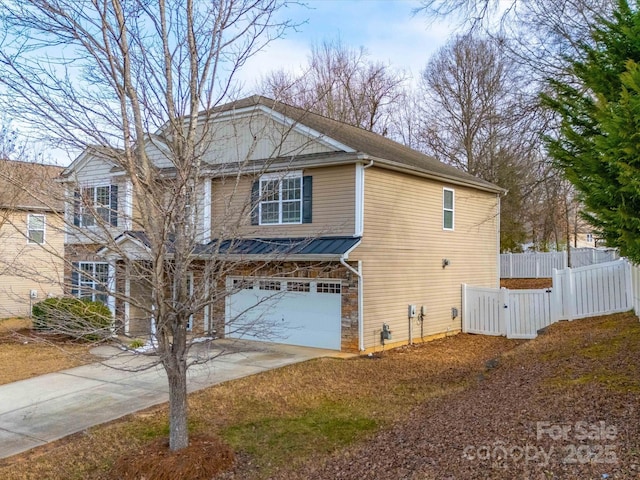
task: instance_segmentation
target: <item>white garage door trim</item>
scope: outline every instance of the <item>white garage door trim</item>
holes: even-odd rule
[[[229,277],[227,281],[227,287],[231,294],[227,296],[225,311],[225,336],[229,338],[237,338],[339,350],[341,349],[341,312],[342,308],[341,281],[336,279]]]

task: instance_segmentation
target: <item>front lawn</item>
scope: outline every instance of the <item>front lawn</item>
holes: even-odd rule
[[[629,313],[556,324],[536,340],[527,342],[462,334],[421,345],[350,360],[318,359],[216,386],[190,395],[190,427],[194,438],[219,437],[236,452],[236,466],[221,479],[317,479],[480,478],[638,478],[640,460],[638,429],[640,422],[640,324],[635,316]],[[159,440],[167,435],[166,406],[161,406],[100,426],[39,449],[0,462],[0,478],[95,479],[115,478],[111,468],[122,458],[131,465],[158,453]],[[580,437],[575,430],[580,425],[616,430],[612,437]],[[555,429],[569,429],[566,438],[553,436]],[[175,471],[167,470],[165,478],[177,478]],[[550,454],[545,465],[541,451]],[[517,457],[528,448],[531,455]],[[200,462],[212,457],[199,456]]]
[[[0,320],[0,385],[70,368],[88,363],[97,360],[89,354],[90,344],[77,344],[65,338],[31,332],[31,319],[12,318],[10,319]]]

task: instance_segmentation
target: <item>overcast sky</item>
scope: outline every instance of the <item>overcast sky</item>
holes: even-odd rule
[[[434,52],[446,42],[453,28],[451,24],[428,22],[422,15],[413,15],[412,11],[420,4],[418,0],[307,0],[307,6],[293,6],[282,11],[281,15],[301,24],[297,31],[289,31],[284,38],[276,40],[247,64],[238,77],[244,82],[245,91],[250,92],[261,77],[273,69],[284,68],[295,71],[305,64],[312,44],[340,38],[346,46],[357,48],[364,47],[370,54],[372,59],[383,61],[395,68],[402,69],[416,78]]]

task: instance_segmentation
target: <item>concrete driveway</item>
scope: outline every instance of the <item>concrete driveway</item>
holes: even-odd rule
[[[146,365],[154,358],[128,353],[120,353],[112,347],[98,347],[92,353],[105,357],[104,364],[95,363],[0,386],[0,458],[8,457],[86,429],[154,405],[168,401],[168,387],[166,375],[161,366],[155,366],[142,371],[122,371],[122,367],[137,370]],[[191,367],[188,372],[188,388],[190,392],[223,382],[258,373],[283,366],[325,356],[342,356],[339,352],[319,349],[255,342],[245,342],[218,340],[208,347],[198,345],[191,351],[200,357],[216,357],[205,364]]]

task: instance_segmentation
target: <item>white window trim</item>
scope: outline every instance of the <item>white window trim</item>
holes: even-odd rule
[[[292,171],[285,174],[279,173],[262,174],[258,181],[259,198],[258,199],[258,224],[262,226],[287,225],[292,225],[303,224],[303,209],[304,189],[303,172],[301,171]],[[299,201],[300,207],[300,213],[299,220],[295,222],[282,222],[282,197],[281,193],[282,187],[282,181],[292,178],[300,178],[300,197]],[[279,183],[278,218],[278,222],[266,223],[262,223],[262,206],[265,201],[262,197],[262,181],[272,181],[277,179]]]
[[[443,230],[450,231],[455,231],[455,190],[453,189],[444,187],[442,195],[442,226]],[[446,192],[451,192],[452,200],[452,205],[450,209],[445,207],[445,196]],[[447,227],[445,224],[445,212],[447,212],[450,211],[452,215],[451,216],[451,227]]]
[[[110,307],[110,290],[112,287],[112,282],[114,279],[114,272],[111,265],[107,262],[81,261],[83,262],[78,262],[78,273],[77,298],[83,298],[83,285],[82,281],[83,269],[83,265],[92,265],[91,281],[92,285],[90,288],[91,292],[91,300],[96,302],[96,295],[103,295],[107,296],[105,304]],[[102,285],[96,280],[95,266],[98,265],[107,265],[107,280],[104,286],[105,289],[103,293],[98,293],[100,292],[96,287]]]
[[[80,195],[80,202],[79,221],[78,228],[89,229],[96,229],[100,227],[100,222],[95,218],[94,211],[97,215],[96,206],[96,196],[98,188],[109,187],[109,200],[111,197],[111,188],[113,184],[111,181],[81,184],[77,185]],[[94,189],[93,205],[85,205],[82,197],[83,189]],[[90,213],[94,218],[94,223],[91,225],[84,225],[83,219],[84,215],[83,211],[88,208]],[[110,221],[103,221],[106,226],[111,226]],[[72,210],[72,214],[75,215],[75,203]],[[111,213],[111,205],[109,201],[109,210]],[[73,200],[76,201],[75,194]]]
[[[27,214],[27,243],[31,245],[44,245],[46,241],[46,214]],[[42,242],[37,242],[31,241],[31,237],[30,233],[32,230],[30,227],[30,223],[31,217],[42,217]],[[39,230],[34,230],[35,231],[41,231]]]

